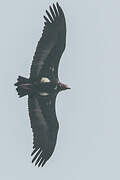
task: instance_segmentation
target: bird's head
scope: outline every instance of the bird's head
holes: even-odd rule
[[[71,88],[67,86],[67,85],[60,82],[58,83],[60,91],[67,90],[67,89],[71,89]]]

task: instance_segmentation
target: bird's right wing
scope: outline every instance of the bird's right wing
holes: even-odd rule
[[[58,77],[58,67],[60,59],[65,48],[66,40],[66,26],[65,17],[61,7],[60,7],[58,3],[57,3],[55,7],[54,3],[52,8],[50,5],[50,12],[46,11],[47,16],[44,16],[45,22],[45,24],[42,36],[39,41],[37,46],[36,51],[33,58],[32,67],[31,65],[30,79],[37,79],[41,77],[41,76],[44,77],[52,78],[52,74],[51,76],[52,72],[57,79]]]
[[[32,96],[31,98],[29,95],[28,100],[29,114],[31,123],[31,127],[33,132],[33,151],[31,155],[34,155],[34,157],[32,161],[33,163],[35,160],[35,165],[42,166],[46,163],[46,162],[51,156],[54,150],[56,142],[58,130],[58,122],[56,117],[55,108],[55,97],[53,98],[49,97]]]

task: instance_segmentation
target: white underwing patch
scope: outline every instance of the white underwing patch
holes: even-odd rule
[[[46,77],[43,77],[39,80],[44,83],[49,83],[50,81],[51,80]]]
[[[41,92],[40,95],[43,96],[48,96],[49,94],[45,92]]]

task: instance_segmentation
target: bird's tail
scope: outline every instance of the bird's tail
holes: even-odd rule
[[[32,83],[31,85],[30,80],[24,77],[20,76],[18,76],[17,82],[13,85],[17,86],[16,90],[17,90],[19,97],[22,97],[28,94],[29,94],[29,93],[31,89]]]

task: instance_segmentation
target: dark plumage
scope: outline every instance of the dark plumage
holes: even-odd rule
[[[29,79],[19,76],[16,84],[15,85],[18,92],[19,97],[24,97],[22,96],[28,95],[28,103],[31,126],[33,133],[33,150],[32,154],[33,158],[32,162],[36,162],[34,164],[42,167],[51,156],[54,150],[56,144],[57,136],[59,125],[56,117],[55,108],[55,102],[57,94],[61,91],[69,88],[65,85],[61,83],[58,78],[58,67],[60,59],[65,48],[66,40],[66,26],[64,14],[61,8],[58,3],[55,6],[54,3],[52,8],[50,5],[50,12],[46,11],[47,16],[44,16],[45,24],[41,39],[38,43],[35,54],[33,58],[30,75]]]

